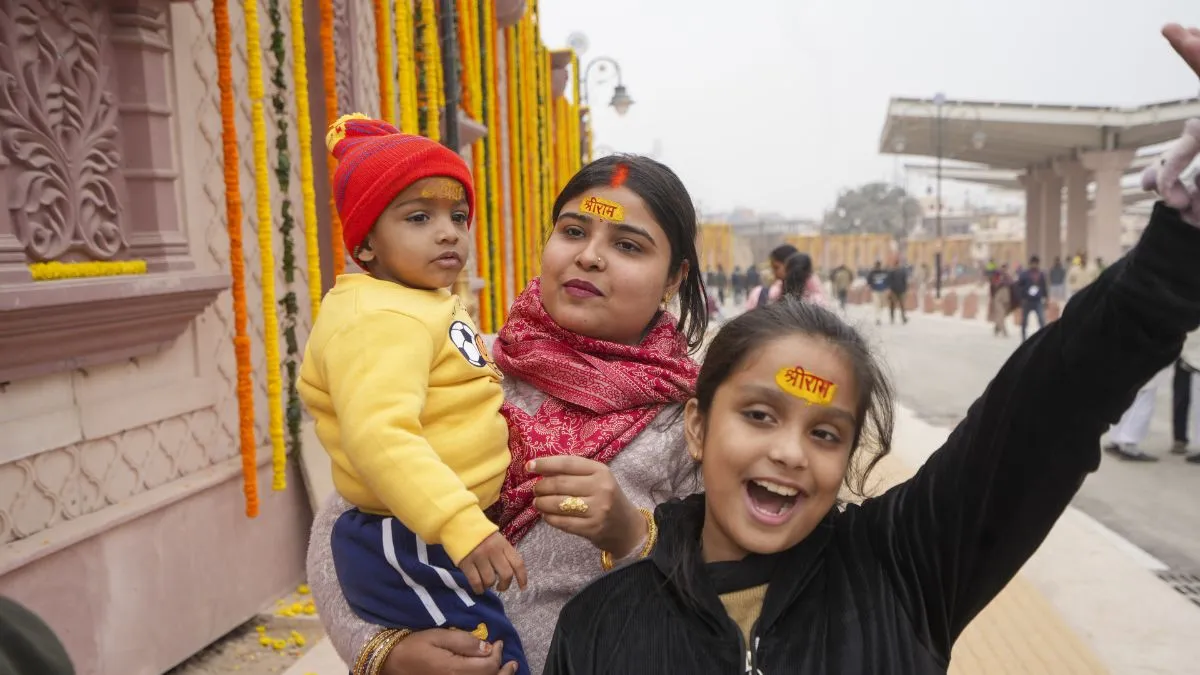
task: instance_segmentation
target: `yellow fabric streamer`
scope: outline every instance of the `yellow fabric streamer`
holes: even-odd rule
[[[279,331],[275,285],[275,262],[273,254],[273,224],[271,212],[267,133],[264,106],[264,81],[261,62],[263,51],[261,46],[257,1],[243,2],[247,41],[249,89],[251,104],[257,230],[260,253],[264,345],[268,401],[269,433],[272,445],[273,488],[280,491],[286,484],[286,447],[284,435],[281,368],[279,348]]]
[[[93,261],[64,263],[55,261],[47,262],[33,263],[28,266],[32,276],[33,281],[45,281],[86,278],[109,276],[142,275],[147,273],[147,263],[143,260],[131,260],[127,261]]]
[[[311,117],[308,92],[309,88],[306,55],[305,30],[303,20],[304,0],[290,0],[290,15],[293,70],[293,86],[296,107],[299,150],[302,203],[302,212],[304,224],[307,276],[310,301],[311,320],[315,322],[322,297],[320,254],[318,239],[318,221],[315,202],[314,173],[312,160]]]

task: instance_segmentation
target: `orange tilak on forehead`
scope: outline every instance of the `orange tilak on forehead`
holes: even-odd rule
[[[464,187],[458,182],[454,180],[446,178],[437,178],[431,180],[422,187],[420,196],[424,199],[444,199],[457,202],[466,200],[466,193]]]
[[[800,366],[784,367],[776,373],[775,380],[780,389],[789,394],[805,400],[807,404],[827,406],[831,404],[837,389],[837,385],[831,381],[813,374]]]
[[[625,220],[624,207],[620,204],[614,201],[593,195],[585,198],[580,205],[580,211],[597,216],[605,220],[619,223]]]

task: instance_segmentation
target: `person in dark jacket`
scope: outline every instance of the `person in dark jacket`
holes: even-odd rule
[[[888,291],[887,295],[890,323],[894,325],[896,312],[898,308],[903,325],[908,323],[904,305],[908,287],[908,272],[897,257],[894,261],[892,269],[888,271],[887,283]]]
[[[30,610],[7,598],[0,597],[0,675],[74,675],[75,671],[63,646],[49,626]]]
[[[1039,546],[1089,473],[1098,469],[1100,436],[1123,412],[1143,384],[1178,357],[1185,335],[1200,324],[1200,198],[1175,191],[1179,173],[1200,150],[1200,120],[1191,129],[1183,161],[1167,162],[1157,183],[1167,201],[1157,205],[1138,245],[1068,303],[1061,319],[1020,345],[950,437],[914,477],[861,504],[838,504],[841,483],[860,488],[872,465],[891,448],[893,394],[862,336],[824,308],[790,299],[734,319],[719,332],[709,349],[684,420],[689,452],[702,471],[706,492],[658,506],[652,555],[595,581],[563,607],[548,656],[546,675],[754,673],[912,675],[947,672],[952,646],[972,619],[1002,590]],[[1200,40],[1195,38],[1193,67],[1200,75]]]
[[[1040,259],[1035,255],[1030,257],[1028,268],[1020,272],[1017,279],[1015,292],[1016,298],[1022,309],[1022,340],[1027,339],[1027,329],[1029,317],[1035,314],[1037,318],[1039,330],[1045,327],[1045,306],[1048,295],[1048,285],[1045,273],[1040,268]]]

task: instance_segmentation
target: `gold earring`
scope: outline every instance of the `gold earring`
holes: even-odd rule
[[[672,293],[668,290],[663,297],[662,303],[665,307],[665,305],[669,304],[672,298]]]

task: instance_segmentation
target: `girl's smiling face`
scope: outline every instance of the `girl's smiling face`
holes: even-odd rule
[[[703,558],[709,562],[738,560],[750,553],[768,554],[783,551],[805,539],[834,507],[849,464],[860,412],[854,407],[859,399],[853,368],[844,351],[828,340],[798,332],[771,339],[755,350],[716,388],[709,411],[702,412],[696,399],[689,401],[685,413],[685,431],[690,454],[701,463],[706,497],[706,512],[702,533]],[[780,385],[780,373],[799,367],[833,385],[831,400],[823,401],[818,394],[803,398],[793,388]]]

